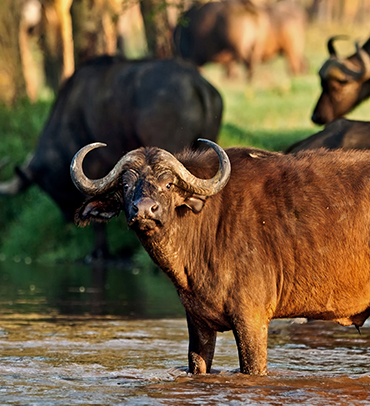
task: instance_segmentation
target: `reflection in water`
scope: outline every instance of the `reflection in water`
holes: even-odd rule
[[[157,270],[143,271],[139,269],[121,269],[112,267],[107,269],[100,265],[92,267],[74,264],[64,265],[43,266],[39,264],[32,264],[0,262],[0,314],[5,312],[30,313],[39,313],[71,315],[89,314],[94,315],[123,315],[127,317],[176,317],[183,316],[184,312],[172,283],[162,272]]]
[[[32,268],[22,265],[7,267],[0,262],[0,404],[23,405],[220,405],[260,404],[265,405],[370,405],[370,325],[363,327],[360,336],[354,327],[342,327],[333,323],[315,322],[300,325],[288,320],[275,320],[270,324],[268,358],[269,375],[265,377],[249,377],[237,373],[238,363],[236,346],[231,332],[219,334],[212,374],[200,376],[189,376],[186,372],[188,336],[182,309],[172,285],[162,273],[108,269],[106,273],[91,273],[90,268],[74,267]]]

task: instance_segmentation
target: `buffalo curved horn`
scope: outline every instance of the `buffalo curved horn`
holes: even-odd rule
[[[7,181],[0,182],[0,196],[14,196],[28,188],[33,182],[33,177],[31,172],[29,169],[29,164],[33,158],[33,155],[30,155],[22,166],[16,170],[17,173],[13,177],[13,178]],[[4,158],[0,163],[0,171],[8,162],[8,158]]]
[[[337,53],[334,46],[334,42],[337,40],[342,39],[348,39],[348,36],[344,35],[335,35],[337,36],[333,36],[328,39],[327,46],[328,51],[331,57],[337,57]]]
[[[324,79],[328,78],[328,77],[332,71],[333,68],[336,68],[344,74],[350,77],[355,81],[359,81],[359,80],[363,79],[364,75],[365,75],[366,71],[364,66],[361,67],[361,70],[357,71],[352,69],[345,65],[345,63],[336,59],[328,59],[323,65],[320,69],[319,72],[319,76]],[[363,65],[362,59],[361,61],[362,65]]]
[[[231,171],[231,166],[230,161],[225,151],[217,144],[209,140],[199,138],[198,140],[207,144],[217,153],[219,160],[219,167],[217,172],[212,179],[201,179],[191,174],[173,155],[166,151],[162,150],[160,151],[164,154],[166,165],[182,181],[180,187],[193,193],[204,196],[211,196],[218,193],[220,191],[225,187],[230,177]]]
[[[342,60],[338,58],[334,46],[334,41],[338,39],[342,39],[349,38],[346,36],[339,35],[329,38],[327,46],[330,54],[330,58],[324,63],[319,72],[319,77],[326,79],[332,71],[332,68],[337,68],[344,74],[352,78],[356,81],[362,80],[365,78],[369,77],[370,71],[370,56],[364,49],[359,47],[359,43],[355,42],[356,52],[355,56],[358,58],[361,64],[361,70],[355,70],[349,67],[346,59]]]
[[[87,177],[82,170],[82,162],[87,154],[94,149],[107,146],[105,143],[95,142],[97,143],[92,143],[85,146],[78,151],[73,158],[70,167],[70,172],[72,180],[77,189],[89,196],[92,196],[103,193],[116,184],[120,170],[125,163],[129,161],[130,155],[132,152],[127,154],[122,157],[111,171],[103,178],[94,180]]]
[[[363,67],[362,77],[364,77],[368,78],[370,74],[370,56],[367,51],[365,51],[362,47],[361,49],[359,45],[356,41],[355,45],[356,47],[356,54],[360,61]]]
[[[166,166],[180,179],[179,184],[180,187],[193,193],[205,196],[210,196],[217,193],[225,187],[229,179],[231,172],[231,165],[228,157],[225,151],[215,143],[208,140],[200,139],[198,140],[206,143],[214,149],[219,158],[219,167],[217,172],[212,179],[201,179],[196,177],[189,172],[182,163],[177,160],[172,154],[159,148],[159,157],[164,161]],[[93,143],[84,147],[76,153],[72,161],[70,170],[72,180],[76,187],[82,192],[91,196],[103,193],[116,184],[119,180],[119,175],[125,165],[131,161],[135,161],[136,152],[132,151],[123,156],[106,176],[100,179],[94,180],[87,178],[82,169],[82,163],[84,158],[88,152],[96,148],[106,146],[106,144],[100,143]]]

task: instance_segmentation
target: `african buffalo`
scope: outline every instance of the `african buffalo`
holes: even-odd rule
[[[345,115],[370,96],[370,37],[361,48],[356,43],[356,52],[352,55],[343,59],[338,57],[333,42],[343,36],[337,36],[329,39],[327,45],[330,57],[323,65],[320,69],[319,74],[322,88],[322,92],[315,107],[311,118],[314,123],[319,124],[325,124]]]
[[[294,153],[303,150],[310,150],[320,148],[336,149],[339,148],[346,150],[355,149],[370,149],[370,122],[350,120],[340,118],[330,123],[321,131],[291,145],[285,150],[285,153]]]
[[[229,0],[225,1],[210,2],[202,5],[195,5],[186,12],[175,29],[173,36],[176,53],[185,59],[193,60],[199,67],[208,62],[218,62],[224,64],[229,69],[233,61],[243,62],[248,72],[249,80],[253,75],[254,69],[257,64],[271,59],[280,54],[286,56],[291,74],[303,73],[306,66],[303,56],[305,37],[306,16],[304,10],[288,1],[282,1],[272,5],[258,6],[247,0]]]
[[[15,177],[8,182],[0,184],[0,195],[14,194],[35,183],[51,196],[59,206],[66,219],[73,221],[75,210],[84,202],[84,196],[74,187],[69,174],[70,162],[76,152],[85,144],[99,140],[109,143],[109,150],[101,151],[86,162],[86,170],[90,177],[99,177],[111,169],[118,158],[124,153],[142,146],[158,146],[173,152],[178,151],[188,146],[196,146],[196,141],[199,136],[207,136],[216,141],[222,114],[222,100],[218,91],[200,75],[192,65],[182,60],[146,60],[130,61],[110,56],[103,56],[95,59],[80,67],[66,83],[59,94],[46,124],[40,137],[38,145],[31,161],[18,168]],[[104,256],[108,251],[101,229],[96,239],[94,254]]]
[[[274,318],[303,317],[336,321],[343,325],[361,326],[370,314],[370,151],[318,151],[287,155],[248,148],[230,148],[225,151],[216,144],[208,141],[219,157],[212,150],[181,153],[175,156],[159,148],[143,148],[130,152],[121,158],[112,171],[102,179],[90,180],[82,172],[82,161],[88,152],[105,144],[97,143],[86,146],[75,157],[71,165],[71,174],[77,187],[90,197],[76,213],[76,221],[82,225],[92,220],[106,221],[124,210],[128,223],[152,258],[172,280],[186,311],[190,338],[189,351],[189,369],[192,374],[210,372],[217,331],[232,330],[237,343],[241,373],[264,375],[267,370],[267,340],[269,321]]]

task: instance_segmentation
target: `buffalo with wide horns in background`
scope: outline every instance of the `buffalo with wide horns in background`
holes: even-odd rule
[[[312,135],[289,146],[285,151],[285,153],[295,153],[299,151],[316,149],[320,148],[335,149],[340,148],[344,150],[359,149],[370,149],[370,122],[364,121],[349,120],[344,118],[340,118],[329,123],[323,130]]]
[[[76,221],[81,224],[94,220],[106,221],[124,210],[130,228],[135,231],[139,239],[154,261],[171,279],[186,310],[189,333],[189,369],[191,373],[205,373],[210,371],[218,331],[232,330],[237,343],[241,373],[265,375],[267,371],[267,341],[269,321],[274,318],[303,317],[336,321],[343,325],[361,326],[370,314],[370,151],[318,151],[287,155],[248,148],[231,148],[224,150],[208,140],[213,150],[184,152],[175,156],[159,148],[143,148],[130,152],[121,158],[111,172],[101,179],[91,180],[82,172],[82,162],[89,151],[104,144],[94,144],[84,147],[75,157],[71,165],[71,174],[77,187],[84,193],[91,196],[76,213]]]
[[[284,55],[287,60],[290,72],[296,74],[304,72],[306,68],[306,63],[303,56],[304,52],[306,19],[306,13],[301,7],[289,1],[282,1],[272,5],[258,6],[248,0],[228,0],[211,2],[204,4],[192,6],[184,15],[175,29],[173,35],[176,53],[185,59],[192,60],[196,65],[201,66],[208,62],[217,62],[225,65],[229,71],[233,61],[242,62],[245,66],[251,80],[256,65],[273,58],[280,54]]]
[[[329,39],[327,45],[330,57],[323,65],[320,69],[319,74],[321,82],[322,92],[318,100],[311,117],[313,122],[317,124],[325,124],[343,116],[351,111],[358,105],[370,96],[370,37],[361,48],[356,43],[356,52],[352,55],[346,58],[338,58],[334,45],[334,41],[344,36],[336,36]]]
[[[99,140],[109,143],[109,147],[88,158],[85,169],[90,177],[100,177],[110,170],[120,156],[124,153],[142,146],[156,146],[175,152],[189,146],[196,147],[196,141],[199,136],[207,136],[216,141],[222,116],[222,99],[218,91],[198,73],[192,65],[182,60],[147,60],[129,61],[116,57],[105,56],[94,59],[77,69],[61,90],[54,105],[31,160],[16,170],[15,178],[0,185],[0,195],[15,194],[33,184],[37,184],[55,200],[67,220],[73,221],[75,210],[84,202],[84,196],[74,187],[69,174],[70,163],[75,153],[84,145]],[[97,225],[94,256],[104,256],[108,254],[103,227]]]

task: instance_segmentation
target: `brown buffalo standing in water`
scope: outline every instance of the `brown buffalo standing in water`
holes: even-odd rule
[[[196,65],[201,66],[208,62],[218,62],[224,64],[230,72],[231,64],[235,61],[242,62],[248,70],[248,75],[251,80],[256,65],[273,58],[280,54],[284,55],[287,60],[290,72],[294,74],[302,73],[306,68],[306,63],[303,56],[305,40],[306,14],[302,8],[288,1],[282,1],[272,5],[264,6],[257,6],[248,0],[233,0],[229,1],[211,2],[201,5],[195,5],[187,11],[174,31],[174,43],[177,54],[186,59],[192,60]]]
[[[334,45],[335,40],[341,38],[341,36],[329,38],[328,45],[328,49],[330,57],[322,66],[319,73],[322,88],[322,92],[312,114],[312,121],[317,124],[325,124],[345,115],[370,96],[370,37],[361,48],[356,45],[356,52],[352,55],[346,58],[338,58]]]
[[[83,193],[92,196],[76,213],[76,221],[83,225],[92,220],[106,221],[124,211],[129,225],[153,259],[171,279],[186,310],[189,333],[189,369],[191,373],[205,373],[210,371],[218,331],[232,330],[237,344],[241,373],[264,375],[267,371],[267,340],[269,321],[274,318],[305,317],[315,319],[333,320],[343,325],[361,326],[370,314],[370,151],[326,151],[288,155],[246,148],[230,148],[225,151],[216,144],[208,142],[215,151],[185,152],[176,156],[157,148],[143,148],[130,152],[121,158],[112,171],[102,179],[90,180],[82,172],[82,162],[88,152],[104,144],[97,143],[86,146],[75,157],[71,165],[71,174],[75,184]]]

